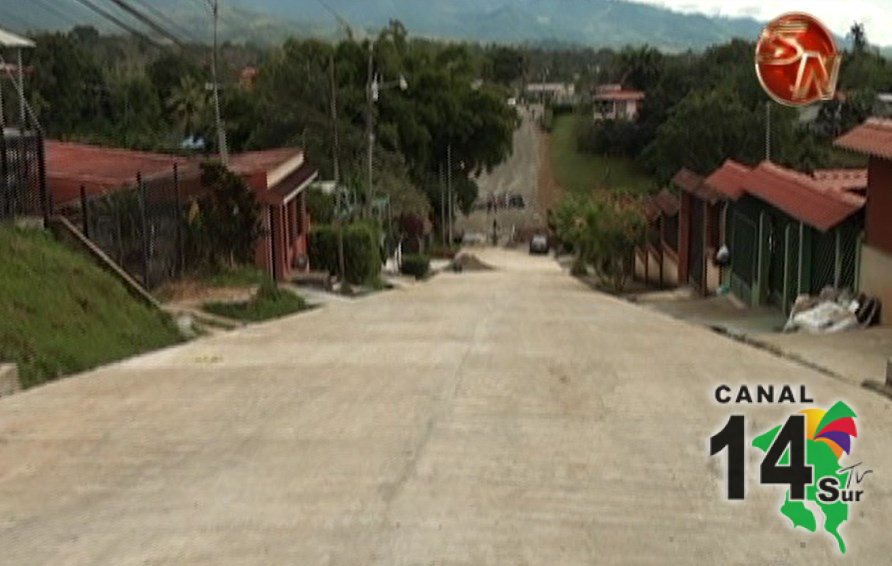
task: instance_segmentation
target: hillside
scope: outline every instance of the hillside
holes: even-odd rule
[[[81,371],[143,352],[173,344],[179,341],[178,331],[167,319],[131,296],[121,283],[83,256],[71,251],[42,232],[17,230],[0,226],[0,360],[17,362],[23,387],[30,387],[60,376]]]
[[[456,0],[436,2],[413,0],[328,0],[328,4],[357,28],[378,29],[393,19],[401,20],[413,34],[435,37],[491,42],[532,43],[555,42],[596,46],[615,46],[646,43],[670,50],[700,48],[736,37],[754,38],[762,26],[753,19],[734,19],[681,13],[654,6],[618,0]],[[289,34],[331,36],[340,33],[334,17],[316,0],[226,0],[223,10],[223,37],[239,41],[277,42]],[[0,0],[0,16],[7,14],[11,16],[4,24],[14,28],[70,28],[75,22],[99,24],[109,29],[95,14],[75,4],[64,9],[36,4],[28,14],[22,13],[20,0]],[[198,3],[179,0],[152,0],[148,13],[189,40],[207,39],[208,19]]]

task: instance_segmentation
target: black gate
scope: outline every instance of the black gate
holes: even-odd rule
[[[46,216],[45,181],[44,177],[45,167],[41,135],[31,132],[20,133],[18,129],[7,128],[0,137],[0,219],[10,219],[20,216]]]
[[[691,228],[690,233],[689,279],[693,286],[700,292],[704,292],[704,274],[705,270],[704,257],[704,209],[703,202],[696,198],[692,198],[692,204],[690,224]]]

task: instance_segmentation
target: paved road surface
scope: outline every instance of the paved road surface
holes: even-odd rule
[[[703,330],[593,292],[559,271],[551,260],[495,250],[484,255],[498,271],[439,275],[430,282],[188,344],[0,400],[0,562],[7,564],[563,564],[788,564],[825,564],[838,558],[830,536],[791,531],[777,514],[780,490],[755,487],[755,451],[750,452],[748,500],[735,506],[720,500],[722,465],[706,456],[707,438],[723,426],[731,410],[713,405],[711,388],[719,382],[803,382],[821,404],[844,398],[859,412],[862,431],[855,456],[877,471],[868,481],[868,495],[843,530],[852,564],[890,563],[889,513],[892,508],[892,403],[856,387],[830,379]],[[767,429],[791,409],[749,409],[749,432]]]
[[[485,202],[490,195],[517,194],[523,196],[526,205],[525,209],[501,209],[495,216],[484,210],[474,212],[468,217],[461,217],[456,220],[456,229],[468,232],[491,234],[493,218],[497,219],[499,227],[507,233],[513,224],[519,229],[525,226],[539,226],[545,223],[538,206],[539,158],[539,136],[535,118],[526,110],[521,110],[523,122],[514,135],[512,156],[489,173],[484,173],[478,181],[480,201]]]

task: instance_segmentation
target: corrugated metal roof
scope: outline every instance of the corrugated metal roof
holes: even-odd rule
[[[862,208],[864,204],[864,199],[853,194],[843,195],[836,191],[828,190],[810,176],[764,161],[747,175],[743,184],[746,191],[795,218],[823,232],[837,225]]]
[[[719,192],[727,198],[733,200],[739,199],[745,192],[743,185],[745,177],[751,172],[750,168],[733,160],[727,159],[724,164],[705,179],[705,184],[713,190]]]
[[[11,48],[31,48],[35,47],[35,43],[29,39],[0,28],[0,47]]]
[[[886,159],[892,159],[892,119],[872,118],[855,128],[835,141],[835,145],[854,151]]]

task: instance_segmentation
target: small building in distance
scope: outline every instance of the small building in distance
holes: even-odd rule
[[[636,121],[640,112],[641,105],[646,96],[644,92],[635,90],[626,90],[619,84],[607,84],[596,87],[593,97],[595,121],[614,120]]]
[[[525,93],[527,100],[542,103],[550,103],[560,105],[567,105],[574,104],[576,100],[576,89],[574,83],[566,83],[555,82],[551,83],[528,83],[525,89]]]

